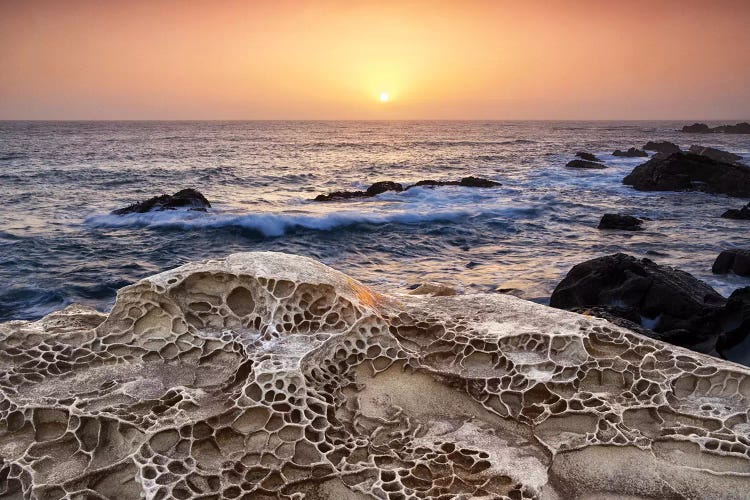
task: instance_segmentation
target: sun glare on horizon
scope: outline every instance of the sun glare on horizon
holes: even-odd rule
[[[386,92],[381,92],[379,98],[380,102],[385,103],[389,101],[390,97],[388,93]]]

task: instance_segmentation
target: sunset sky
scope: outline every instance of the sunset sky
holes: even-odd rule
[[[172,1],[0,0],[0,119],[614,119],[750,119],[750,0],[718,1],[455,1]]]

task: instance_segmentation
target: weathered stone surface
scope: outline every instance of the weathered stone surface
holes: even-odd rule
[[[723,218],[742,220],[750,220],[750,203],[738,209],[730,209],[724,212],[721,216]]]
[[[383,295],[311,259],[275,253],[248,253],[183,266],[122,289],[105,321],[79,320],[75,310],[36,322],[16,321],[0,325],[0,494],[8,497],[137,499],[141,498],[386,499],[733,498],[745,498],[750,470],[749,440],[750,370],[641,336],[606,322],[498,294],[440,297]]]
[[[692,190],[726,194],[731,196],[750,197],[750,168],[743,165],[720,162],[707,157],[690,153],[675,153],[665,158],[653,158],[637,167],[627,176],[623,179],[623,183],[632,186],[636,189],[646,191],[688,191]]]
[[[596,162],[600,162],[601,160],[596,156],[594,154],[582,151],[580,151],[575,154],[576,158],[577,157],[587,161]]]
[[[690,153],[701,155],[720,162],[733,163],[742,159],[742,156],[715,148],[696,145],[691,145],[689,149]]]
[[[668,141],[649,141],[641,148],[646,151],[654,151],[658,153],[662,153],[669,154],[681,151],[680,147],[678,145]]]
[[[739,134],[750,134],[750,123],[746,122],[742,122],[734,125],[723,125],[712,128],[703,123],[694,123],[693,125],[685,126],[681,129],[682,132],[695,133],[716,133]]]
[[[607,168],[606,165],[596,162],[579,159],[570,160],[566,165],[567,168],[585,169],[602,169]]]
[[[729,249],[721,252],[715,261],[712,267],[712,272],[716,274],[725,274],[732,272],[740,276],[750,276],[750,250],[744,249]]]
[[[648,153],[642,150],[632,147],[625,151],[619,150],[615,150],[613,153],[614,156],[627,157],[648,157]]]
[[[643,230],[642,226],[643,220],[626,214],[613,214],[609,213],[603,215],[598,226],[598,229],[610,229],[636,231]]]
[[[205,196],[196,190],[188,188],[177,192],[172,195],[165,194],[151,198],[145,201],[136,203],[120,209],[114,210],[111,214],[120,215],[124,215],[134,213],[143,213],[168,210],[185,209],[200,211],[204,211],[212,206]]]

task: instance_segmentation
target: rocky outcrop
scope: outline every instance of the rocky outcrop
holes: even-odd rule
[[[596,156],[594,154],[582,151],[580,151],[575,154],[575,156],[583,160],[589,161],[592,162],[600,162],[601,160]]]
[[[616,150],[613,152],[613,156],[626,157],[648,157],[648,153],[645,151],[632,147],[627,150],[628,151]]]
[[[36,322],[17,321],[0,325],[0,495],[15,498],[90,498],[128,500],[145,498],[362,499],[704,498],[735,499],[746,497],[750,450],[746,410],[750,405],[750,370],[638,335],[609,323],[498,294],[440,297],[384,295],[311,259],[275,253],[248,253],[183,266],[122,289],[112,310],[98,326],[78,322],[75,312]]]
[[[721,216],[722,218],[742,220],[750,220],[750,203],[738,209],[730,209],[724,212]]]
[[[733,163],[742,160],[742,156],[737,155],[733,153],[710,147],[695,145],[691,145],[689,149],[690,153],[701,155],[720,162]]]
[[[703,123],[694,123],[693,125],[685,126],[681,129],[682,132],[693,133],[714,133],[737,134],[750,134],[750,123],[746,122],[742,122],[734,125],[723,125],[712,128]]]
[[[566,165],[567,168],[584,169],[602,169],[607,168],[606,165],[599,163],[591,161],[580,159],[576,159],[569,161]]]
[[[321,194],[314,198],[314,201],[335,201],[358,198],[372,197],[389,191],[400,192],[416,187],[428,186],[432,187],[445,186],[457,186],[483,188],[488,188],[501,186],[501,183],[487,179],[472,176],[468,176],[456,181],[422,180],[414,184],[405,187],[400,183],[389,181],[383,181],[377,182],[372,185],[365,191],[338,191],[327,194]]]
[[[209,202],[199,191],[192,189],[185,189],[177,192],[172,195],[165,194],[151,198],[145,201],[133,204],[123,208],[112,211],[112,214],[121,215],[180,209],[185,209],[199,211],[206,211],[207,208],[212,208]]]
[[[725,274],[732,272],[740,276],[750,276],[750,250],[744,249],[730,249],[721,252],[715,261],[712,267],[712,272],[716,274]]]
[[[654,151],[658,153],[670,154],[681,151],[680,147],[672,142],[666,141],[655,142],[653,141],[649,141],[641,148],[645,151]]]
[[[608,213],[603,215],[598,226],[598,229],[610,229],[636,231],[643,230],[642,226],[643,220],[629,215]]]
[[[747,166],[720,162],[704,156],[687,153],[674,153],[666,158],[653,158],[637,167],[627,176],[623,179],[623,183],[632,186],[636,189],[646,191],[702,191],[712,193],[718,193],[741,197],[750,197],[750,170]]]

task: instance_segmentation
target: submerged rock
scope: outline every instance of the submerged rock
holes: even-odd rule
[[[600,162],[601,160],[593,154],[587,152],[581,151],[580,151],[575,154],[576,158],[577,157],[587,161],[594,162]]]
[[[428,186],[459,186],[484,188],[497,187],[502,185],[501,183],[487,179],[472,176],[468,176],[456,181],[422,180],[412,185],[405,187],[402,184],[390,181],[385,181],[377,182],[369,187],[366,191],[338,191],[327,194],[323,194],[316,196],[313,201],[333,201],[366,197],[372,197],[388,191],[401,192],[415,187]]]
[[[750,123],[746,122],[742,122],[734,125],[723,125],[712,128],[703,123],[694,123],[693,125],[685,126],[681,129],[682,132],[695,133],[715,133],[738,134],[750,134]]]
[[[649,141],[643,146],[643,150],[648,151],[654,151],[660,153],[669,154],[681,151],[680,147],[672,142],[666,141],[655,142],[653,141]]]
[[[614,156],[625,157],[648,157],[648,153],[645,151],[632,147],[625,151],[620,150],[616,150],[612,153]]]
[[[712,272],[716,274],[725,274],[732,272],[740,276],[750,276],[750,250],[744,249],[731,249],[722,251],[717,258],[712,266]]]
[[[730,209],[724,212],[721,216],[723,218],[742,220],[750,220],[750,203],[738,209]]]
[[[646,191],[702,191],[712,193],[719,193],[741,197],[750,197],[750,167],[717,161],[707,157],[690,153],[674,153],[667,158],[653,158],[637,167],[627,176],[623,179],[623,183],[632,186],[636,189]]]
[[[691,145],[688,152],[695,154],[702,155],[717,161],[729,163],[733,163],[742,160],[742,156],[737,155],[733,153],[710,147],[695,145]]]
[[[607,168],[606,165],[596,162],[579,159],[570,160],[566,165],[567,168],[585,169],[602,169]]]
[[[596,306],[608,308],[612,314],[637,323],[659,334],[661,338],[678,345],[690,347],[705,352],[712,352],[721,331],[719,315],[727,300],[705,283],[682,271],[666,266],[659,265],[648,259],[640,259],[619,253],[589,260],[573,267],[555,289],[550,299],[550,306],[565,309]]]
[[[384,295],[313,260],[279,253],[247,253],[178,267],[122,289],[111,312],[100,326],[77,324],[74,315],[52,323],[17,321],[0,325],[0,443],[0,492],[11,497],[73,497],[81,494],[102,499],[179,498],[191,497],[280,499],[301,498],[661,498],[742,498],[747,492],[748,453],[746,415],[750,402],[750,370],[642,336],[606,322],[494,293],[441,297]],[[55,459],[30,460],[43,454]]]
[[[642,230],[642,226],[643,220],[629,215],[608,213],[603,215],[599,224],[598,229],[611,229],[635,231]]]
[[[182,209],[186,209],[198,211],[206,211],[207,208],[211,208],[209,201],[198,191],[190,188],[181,190],[171,195],[162,195],[151,198],[145,201],[133,204],[123,208],[112,211],[112,214],[118,215],[122,215],[134,213],[143,213],[168,210]]]

